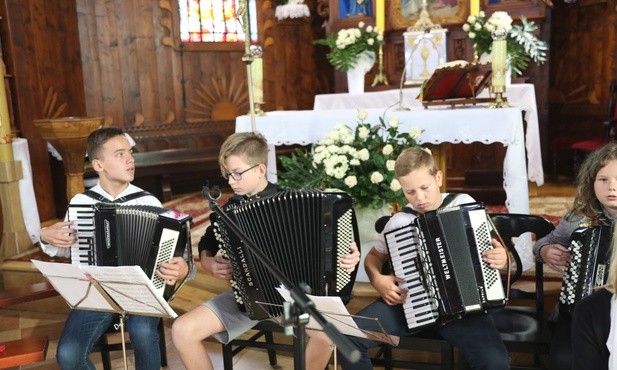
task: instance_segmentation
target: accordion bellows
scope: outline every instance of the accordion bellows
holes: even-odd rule
[[[337,295],[345,302],[350,299],[356,272],[348,273],[338,267],[338,257],[350,252],[350,243],[354,241],[359,245],[358,231],[351,197],[345,192],[325,192],[313,189],[283,191],[270,196],[243,203],[226,206],[223,210],[245,235],[235,235],[217,216],[213,222],[216,235],[226,256],[231,262],[233,270],[232,287],[239,305],[254,320],[281,315],[283,300],[276,288],[281,285],[267,266],[256,257],[244,237],[261,250],[293,285],[304,283],[310,287],[313,295]]]

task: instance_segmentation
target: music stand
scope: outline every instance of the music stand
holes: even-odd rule
[[[125,370],[128,370],[124,330],[124,322],[127,314],[173,318],[178,317],[175,312],[157,291],[157,289],[139,266],[96,266],[78,265],[30,260],[51,283],[56,291],[63,297],[71,309],[77,309],[116,313],[120,315],[120,324],[124,365]]]

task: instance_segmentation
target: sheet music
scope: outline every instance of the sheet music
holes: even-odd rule
[[[165,300],[156,293],[156,289],[139,266],[96,266],[78,265],[30,260],[50,282],[58,292],[67,302],[71,308],[113,312],[177,318],[177,315]],[[100,292],[97,288],[97,283],[105,293]],[[112,302],[107,301],[110,297]],[[103,294],[107,293],[108,297]]]
[[[145,315],[177,317],[177,315],[164,299],[156,293],[157,289],[144,272],[142,268],[138,266],[93,266],[79,265],[81,269],[92,276],[105,290],[116,303],[125,311],[131,313],[137,313]]]
[[[354,317],[363,320],[375,321],[379,322],[377,318],[372,318],[361,316],[355,316],[350,314],[343,303],[340,297],[336,296],[322,296],[306,295],[310,300],[314,302],[316,309],[332,324],[343,334],[385,342],[395,346],[398,345],[399,337],[386,334],[385,332],[376,332],[360,329],[355,322]],[[307,329],[323,330],[323,327],[311,316],[306,326]],[[282,286],[276,288],[279,293],[286,301],[293,301],[288,290]]]

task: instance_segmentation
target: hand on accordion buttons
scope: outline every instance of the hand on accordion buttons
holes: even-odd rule
[[[507,260],[507,252],[503,245],[496,239],[491,240],[493,247],[493,249],[483,252],[484,261],[488,263],[490,267],[496,269],[500,269],[506,266]]]
[[[168,262],[161,263],[161,264],[157,273],[161,278],[165,279],[166,285],[174,285],[178,281],[185,277],[188,273],[188,265],[186,261],[181,257],[174,257]]]
[[[213,257],[203,256],[200,261],[202,266],[206,272],[214,277],[221,279],[231,279],[232,275],[232,267],[230,261],[220,256]]]
[[[58,247],[66,248],[69,247],[77,241],[76,230],[72,228],[71,229],[72,223],[71,221],[65,221],[61,222],[58,222],[48,227],[42,229],[40,233],[40,240],[45,243]]]
[[[343,255],[339,258],[339,267],[348,272],[349,273],[353,272],[360,260],[360,253],[357,246],[355,242],[351,242],[350,247],[351,253]]]
[[[547,266],[554,270],[558,271],[562,271],[567,264],[570,260],[571,254],[568,248],[559,244],[548,244],[541,247],[540,251],[540,255]]]

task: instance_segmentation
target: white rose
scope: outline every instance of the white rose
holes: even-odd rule
[[[352,166],[356,166],[360,165],[360,161],[358,159],[354,158],[349,161],[349,164]]]
[[[388,125],[393,128],[397,128],[398,127],[400,123],[398,117],[394,116],[390,117],[390,118],[388,122]]]
[[[478,15],[478,17],[483,18],[485,17],[485,13],[484,11],[480,11]]]
[[[474,16],[469,16],[467,19],[467,23],[469,23],[470,24],[475,22],[476,21],[476,17]]]
[[[383,35],[381,33],[377,36],[377,40],[379,41],[383,41]]]
[[[375,42],[373,38],[369,38],[367,41],[367,44],[370,46],[372,46],[374,43]]]
[[[396,178],[392,180],[390,184],[390,189],[395,192],[401,189],[401,186],[399,181]]]
[[[482,25],[479,23],[475,23],[474,28],[475,31],[480,31],[482,29]]]
[[[412,127],[409,134],[411,138],[415,140],[421,135],[422,131],[423,130],[417,127]]]
[[[394,160],[388,160],[386,163],[386,167],[389,171],[393,171],[395,166],[396,161]]]
[[[386,144],[382,150],[382,152],[384,155],[388,155],[392,154],[393,150],[393,146],[391,144]]]
[[[361,161],[365,161],[369,159],[370,158],[370,154],[368,150],[369,149],[364,148],[358,152],[357,158],[361,160]]]
[[[377,184],[383,181],[384,179],[383,175],[379,172],[378,173],[377,171],[372,173],[370,179],[372,183]]]
[[[346,185],[351,188],[357,185],[357,180],[356,176],[349,176],[344,179],[345,186]]]
[[[476,35],[475,34],[474,32],[470,32],[469,31],[468,36],[470,39],[474,39]]]
[[[469,24],[465,23],[462,27],[462,29],[466,32],[467,32],[471,29],[470,28]]]
[[[359,126],[361,127],[358,127],[358,135],[360,139],[365,139],[367,138],[370,131],[367,127],[363,126]]]
[[[362,108],[358,109],[358,114],[357,116],[359,120],[364,121],[368,116],[368,111],[366,109]]]
[[[373,31],[373,27],[372,25],[368,25],[366,28],[367,33],[368,32],[372,32]]]
[[[363,21],[361,21],[358,23],[358,27],[360,28],[364,28],[365,24]]]

